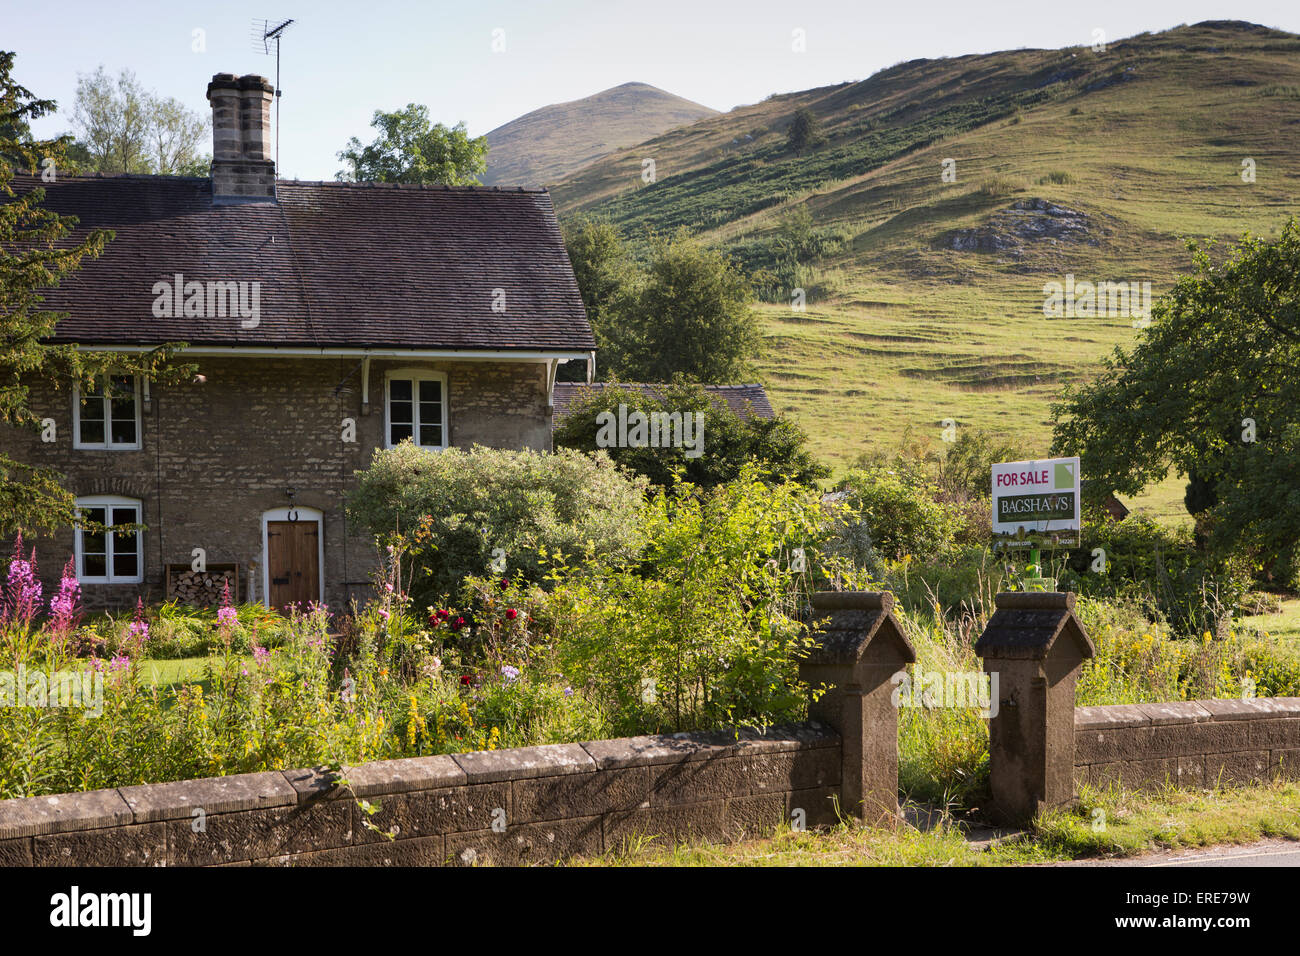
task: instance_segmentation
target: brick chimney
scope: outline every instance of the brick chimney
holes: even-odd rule
[[[275,89],[268,79],[257,75],[236,76],[229,73],[215,74],[206,89],[212,108],[213,146],[212,177],[214,203],[274,201],[276,196],[274,162],[271,156],[270,131],[270,109]]]

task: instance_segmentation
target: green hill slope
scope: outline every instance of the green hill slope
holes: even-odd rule
[[[600,160],[553,188],[563,218],[583,213],[610,218],[631,234],[685,227],[727,248],[752,269],[767,269],[765,317],[771,349],[763,368],[775,408],[793,413],[811,433],[819,455],[842,464],[868,448],[897,444],[905,429],[938,441],[946,420],[1016,434],[1046,450],[1049,405],[1064,383],[1087,379],[1103,355],[1137,335],[1132,317],[1045,318],[1044,284],[1054,281],[1149,281],[1157,297],[1189,263],[1181,236],[1234,240],[1244,231],[1275,234],[1300,201],[1300,37],[1248,24],[1215,22],[1130,38],[1105,49],[1028,50],[900,64],[860,82],[780,96],[684,127]],[[786,126],[800,106],[814,111],[827,140],[802,156],[786,150]],[[783,254],[794,236],[807,261],[794,269]],[[658,182],[641,181],[642,159],[655,158]],[[807,291],[805,312],[789,305],[795,285]],[[955,183],[941,180],[945,159],[955,160]],[[1245,159],[1255,162],[1255,183],[1242,181]]]

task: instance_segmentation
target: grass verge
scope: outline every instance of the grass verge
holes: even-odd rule
[[[947,817],[926,831],[907,824],[893,831],[867,829],[849,821],[823,831],[798,832],[785,828],[769,837],[731,844],[669,845],[651,838],[594,859],[573,861],[574,865],[597,866],[996,866],[1057,863],[1076,859],[1129,857],[1152,851],[1250,843],[1269,837],[1300,839],[1300,783],[1279,781],[1269,785],[1209,791],[1167,790],[1152,792],[1083,789],[1078,807],[1044,815],[1022,836],[991,842],[972,841],[965,824]]]

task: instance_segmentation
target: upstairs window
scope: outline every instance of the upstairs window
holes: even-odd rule
[[[386,434],[388,447],[393,447],[408,439],[423,448],[440,449],[446,447],[447,423],[446,376],[441,373],[402,371],[391,373],[387,380],[386,395]]]
[[[143,551],[141,530],[125,526],[140,525],[142,511],[140,501],[104,496],[77,498],[78,519],[74,547],[78,582],[87,583],[131,584],[143,582]]]
[[[74,392],[74,447],[85,449],[133,450],[140,448],[139,384],[137,377],[124,375],[110,375],[99,378],[91,388],[78,387]]]

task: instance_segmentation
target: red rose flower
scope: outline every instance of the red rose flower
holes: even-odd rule
[[[510,584],[509,579],[502,579],[499,586],[501,590],[505,590],[509,588]]]
[[[471,674],[464,674],[460,676],[460,683],[464,686],[472,686],[474,683],[474,676]]]
[[[513,608],[509,608],[505,611],[505,615],[507,619],[512,621],[516,619],[518,615],[517,610]]]

